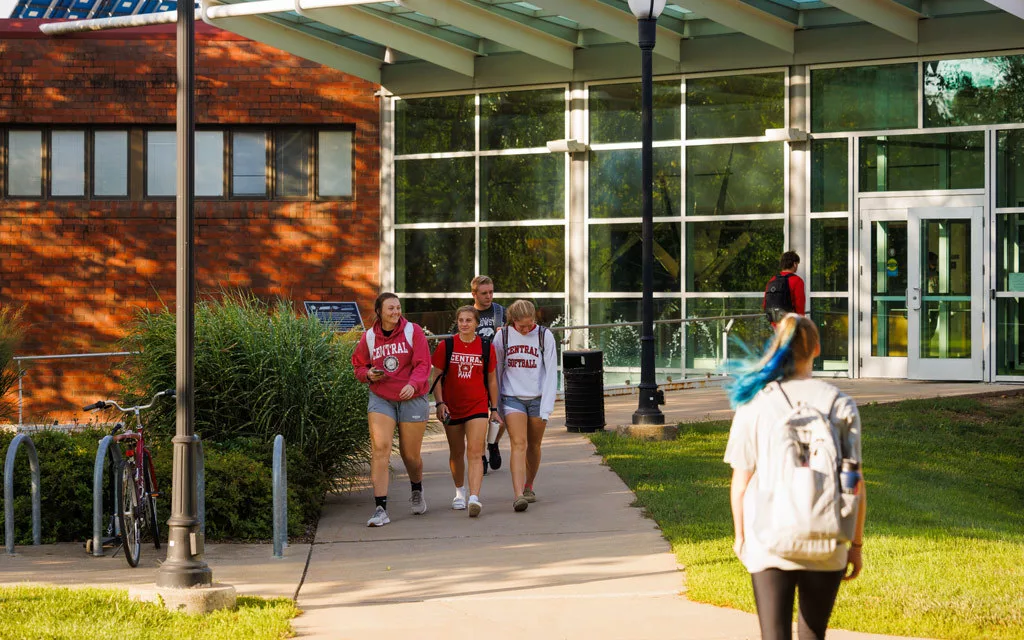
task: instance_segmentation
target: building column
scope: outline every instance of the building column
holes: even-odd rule
[[[568,243],[567,247],[568,263],[567,281],[568,309],[567,325],[576,326],[586,325],[588,321],[586,295],[587,251],[586,206],[587,152],[569,154],[570,162],[568,181]],[[570,83],[569,139],[586,140],[586,114],[585,85],[581,82]],[[587,345],[586,331],[573,331],[570,336],[569,349],[585,349]]]
[[[378,93],[380,117],[380,166],[379,189],[380,215],[379,234],[379,257],[378,274],[380,286],[379,291],[395,291],[395,276],[392,266],[394,250],[394,225],[395,215],[393,194],[394,190],[394,157],[393,150],[394,132],[393,121],[394,99],[391,93],[382,87]]]
[[[810,266],[809,253],[809,181],[810,141],[787,143],[788,174],[787,207],[788,218],[787,223],[788,238],[787,249],[795,251],[800,255],[804,270],[800,274],[806,283],[810,281],[809,274],[806,269]],[[809,72],[806,65],[790,66],[789,105],[789,126],[806,132],[809,126],[808,112],[809,102]]]

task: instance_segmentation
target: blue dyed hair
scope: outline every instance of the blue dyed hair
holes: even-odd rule
[[[812,357],[818,344],[818,334],[816,326],[809,318],[795,314],[788,314],[777,325],[774,337],[769,341],[763,356],[755,361],[756,357],[740,339],[735,340],[748,356],[745,360],[726,362],[726,370],[732,377],[724,386],[729,398],[731,407],[735,409],[748,402],[770,382],[791,377],[794,371],[796,362]]]

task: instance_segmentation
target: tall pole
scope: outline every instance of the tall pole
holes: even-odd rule
[[[655,350],[653,330],[653,163],[652,141],[653,137],[653,101],[652,58],[656,35],[657,18],[640,18],[638,22],[640,47],[642,56],[642,209],[642,296],[641,377],[638,408],[633,415],[633,424],[664,424],[664,416],[658,404],[658,391],[655,376]]]
[[[176,123],[177,141],[176,253],[176,434],[173,440],[173,467],[171,515],[168,521],[169,528],[167,558],[158,571],[156,581],[157,587],[178,588],[212,586],[212,572],[203,560],[204,542],[199,526],[195,477],[194,408],[194,209],[194,2],[179,0],[177,4],[177,102]]]

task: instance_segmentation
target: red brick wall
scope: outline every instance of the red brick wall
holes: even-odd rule
[[[199,292],[242,286],[263,297],[282,296],[294,300],[299,311],[303,300],[357,300],[366,318],[379,287],[379,117],[376,85],[262,45],[199,24],[196,56],[197,122],[230,125],[343,124],[355,127],[354,199],[341,201],[198,201],[196,205],[196,278]],[[0,305],[25,305],[29,334],[21,355],[113,351],[137,308],[173,307],[175,299],[175,205],[173,201],[0,201]],[[75,124],[174,125],[175,104],[175,55],[173,31],[167,28],[135,32],[104,32],[83,37],[56,39],[38,36],[38,21],[0,21],[0,128],[12,124]],[[100,396],[116,394],[112,359],[37,362],[24,381],[26,419],[81,417],[76,408]]]

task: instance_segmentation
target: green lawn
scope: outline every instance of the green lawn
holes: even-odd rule
[[[171,640],[201,639],[205,640],[272,639],[288,638],[294,636],[289,621],[300,612],[290,599],[267,600],[251,597],[239,597],[234,611],[220,611],[205,615],[192,615],[171,612],[156,604],[131,601],[124,590],[94,589],[73,589],[54,587],[0,587],[0,638],[12,640],[45,638],[49,640],[95,638],[130,638],[134,640],[164,639]]]
[[[1024,396],[1004,398],[951,398],[861,406],[864,433],[863,448],[868,495],[863,575],[843,586],[832,620],[833,627],[868,632],[960,639],[1024,639]],[[600,454],[636,493],[638,505],[657,521],[686,570],[686,591],[692,600],[755,611],[748,574],[731,551],[733,539],[728,489],[731,470],[722,461],[728,434],[728,422],[682,424],[677,441],[646,443],[604,432],[592,436]]]

